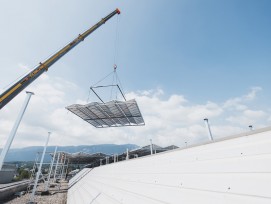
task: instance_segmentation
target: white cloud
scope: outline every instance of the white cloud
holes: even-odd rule
[[[247,127],[250,125],[253,125],[258,127],[262,127],[268,120],[268,115],[270,112],[270,110],[254,110],[250,109],[249,105],[253,103],[257,98],[257,93],[263,90],[262,89],[261,87],[252,87],[249,92],[248,94],[242,96],[227,100],[223,105],[223,108],[228,111],[228,116],[226,117],[226,121],[230,122],[231,124],[240,126]]]
[[[257,93],[263,90],[262,89],[261,87],[252,87],[250,92],[246,95],[243,97],[247,100],[254,100],[256,96]]]
[[[257,124],[262,120],[266,120],[267,122],[267,117],[268,115],[263,111],[259,110],[255,111],[256,110],[251,110],[247,109],[242,112],[238,113],[238,115],[231,116],[226,119],[228,121],[232,123],[244,126],[248,126],[250,125]]]
[[[233,98],[228,100],[223,104],[223,108],[234,110],[241,111],[247,109],[247,105],[245,105],[246,102],[254,100],[256,98],[256,94],[261,91],[262,91],[262,88],[260,87],[252,87],[249,93],[240,97]]]
[[[256,111],[250,110],[245,110],[244,113],[245,116],[248,117],[258,119],[265,116],[266,114],[266,113],[260,110]]]
[[[29,68],[30,67],[22,63],[19,63],[18,66],[22,71],[26,72],[30,72],[32,70]]]
[[[44,144],[48,131],[52,132],[50,143],[52,145],[73,145],[111,143],[119,144],[126,143],[132,143],[140,145],[145,145],[149,143],[149,139],[152,138],[154,143],[163,146],[174,144],[184,147],[185,143],[191,144],[206,140],[208,139],[203,120],[207,116],[210,120],[211,128],[215,138],[222,137],[241,132],[250,124],[258,120],[267,120],[268,115],[262,110],[251,110],[247,108],[245,101],[251,100],[256,97],[256,92],[262,89],[253,87],[249,94],[229,100],[221,104],[209,101],[203,104],[193,104],[184,97],[185,96],[174,94],[166,98],[163,89],[146,90],[135,92],[130,92],[125,96],[129,99],[135,98],[138,103],[145,120],[146,126],[140,127],[107,128],[103,129],[97,129],[73,114],[67,111],[65,107],[74,103],[82,104],[87,102],[81,99],[83,91],[76,85],[60,78],[51,78],[47,74],[43,74],[41,78],[27,89],[34,92],[27,110],[14,141],[12,147],[19,147]],[[12,101],[7,106],[1,110],[0,129],[0,136],[1,146],[3,146],[6,139],[16,118],[25,97],[25,93],[21,93]],[[236,115],[236,109],[230,109],[238,105],[244,108],[239,108]]]

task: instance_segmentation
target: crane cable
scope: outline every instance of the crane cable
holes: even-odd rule
[[[110,95],[110,100],[112,100],[113,88],[115,87],[113,86],[115,81],[116,76],[117,62],[118,46],[118,27],[119,19],[117,16],[116,25],[115,37],[114,46],[114,60],[113,58],[114,66],[113,64],[114,72],[112,81],[112,85]]]
[[[96,86],[98,84],[103,81],[110,76],[113,75],[112,78],[111,91],[110,96],[110,100],[112,100],[113,92],[114,87],[119,83],[119,88],[124,97],[124,98],[126,101],[125,96],[123,90],[123,88],[118,75],[116,71],[117,67],[118,52],[119,48],[118,44],[119,40],[119,16],[117,16],[116,28],[116,32],[114,46],[114,58],[113,60],[114,64],[113,66],[114,70],[97,82],[90,87],[92,87]],[[87,102],[89,101],[91,89],[89,89],[88,98],[87,97]],[[116,93],[116,97],[117,99],[117,95]],[[117,94],[117,91],[116,92]]]
[[[117,16],[116,30],[114,50],[114,73],[112,81],[112,85],[111,92],[110,98],[112,99],[113,90],[114,86],[112,86],[116,84],[113,83],[119,84],[118,83],[120,84],[120,89],[123,95],[125,95],[123,89],[123,88],[118,75],[116,71],[117,69],[118,56],[119,48],[119,20],[120,22],[119,18],[121,17]],[[116,92],[116,100],[117,98],[117,90]],[[124,98],[125,100],[125,97]]]
[[[91,86],[91,87],[95,86],[107,78],[115,72],[113,71],[111,72],[100,80]],[[89,100],[91,89],[89,89],[89,91],[87,101],[88,103]]]
[[[117,65],[118,54],[118,51],[119,47],[118,49],[119,35],[119,16],[117,16],[116,29],[116,33],[114,45],[114,68],[115,70],[115,66]]]

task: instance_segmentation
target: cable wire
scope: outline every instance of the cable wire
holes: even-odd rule
[[[108,77],[112,74],[115,73],[113,72],[115,71],[111,72],[103,78],[91,86],[91,87],[96,85],[107,78]]]

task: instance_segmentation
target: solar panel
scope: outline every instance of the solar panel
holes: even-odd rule
[[[115,100],[104,103],[93,102],[85,105],[74,104],[65,108],[67,109],[76,115],[92,125],[97,128],[115,127],[132,126],[141,126],[145,125],[145,123],[142,116],[136,101],[134,99],[127,101],[119,101]]]
[[[98,152],[99,153],[95,153],[89,154],[91,153],[80,152],[72,153],[62,152],[62,153],[69,161],[69,163],[77,163],[81,164],[88,163],[92,163],[98,161],[100,161],[100,159],[105,159],[108,155]]]

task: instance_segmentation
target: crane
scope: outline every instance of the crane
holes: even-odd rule
[[[43,73],[49,70],[47,69],[51,66],[73,48],[81,42],[89,35],[107,21],[115,15],[120,13],[120,9],[116,9],[108,15],[104,18],[103,17],[100,21],[90,28],[83,33],[78,35],[74,40],[69,43],[49,58],[43,62],[40,62],[38,66],[34,68],[31,72],[27,74],[15,83],[0,95],[0,110],[17,95],[25,88],[29,85]]]

